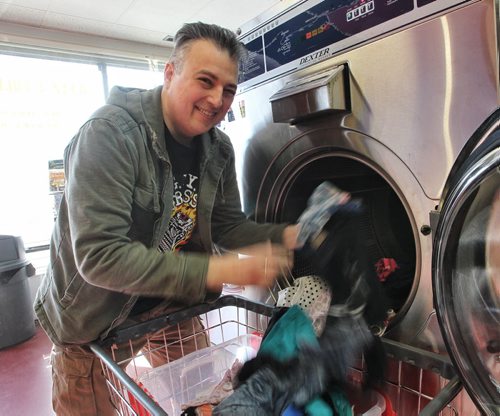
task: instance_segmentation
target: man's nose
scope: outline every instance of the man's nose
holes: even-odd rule
[[[215,108],[219,108],[222,106],[223,100],[223,89],[221,88],[212,88],[209,95],[209,101],[211,105]]]

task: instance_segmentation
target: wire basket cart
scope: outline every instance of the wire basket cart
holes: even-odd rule
[[[152,319],[148,321],[115,331],[102,342],[89,344],[90,348],[100,360],[111,397],[120,415],[135,415],[142,416],[179,414],[180,405],[194,398],[194,394],[212,386],[219,380],[235,358],[243,361],[252,357],[259,347],[261,338],[266,328],[274,309],[272,306],[254,302],[232,295],[221,296],[214,303],[204,303]],[[181,351],[181,357],[185,356],[182,346],[185,341],[190,341],[196,351],[189,353],[189,362],[179,359],[165,366],[154,368],[148,363],[153,361],[150,356],[160,349],[168,358],[170,349]],[[149,344],[149,335],[161,340],[166,327],[172,334],[172,327],[181,328],[179,324],[199,316],[205,328],[193,328],[187,331],[178,329],[179,339],[175,341],[165,341],[161,346]],[[199,336],[208,334],[212,347],[198,346],[193,341]],[[134,340],[146,337],[146,345],[138,352]]]

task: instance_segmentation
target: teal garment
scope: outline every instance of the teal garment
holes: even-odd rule
[[[299,306],[294,305],[279,319],[263,340],[259,350],[258,355],[265,354],[269,355],[281,362],[295,357],[298,353],[300,345],[308,344],[309,345],[319,347],[319,343],[314,331],[311,320]],[[338,391],[334,391],[329,393],[337,412],[336,415],[343,416],[352,416],[351,405],[343,393]],[[307,415],[318,416],[334,416],[332,409],[325,401],[320,398],[315,398],[305,408]]]
[[[343,391],[335,389],[329,392],[330,397],[335,407],[336,414],[340,416],[353,416],[353,411],[352,406],[348,399]],[[310,413],[315,414],[316,413]]]
[[[298,352],[298,346],[302,344],[308,344],[314,346],[319,346],[310,318],[305,313],[298,305],[294,305],[277,321],[263,340],[257,355],[266,354],[272,356],[282,362],[296,356]]]

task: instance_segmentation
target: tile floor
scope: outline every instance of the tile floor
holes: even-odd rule
[[[37,327],[33,337],[21,343],[0,350],[0,414],[12,416],[53,416],[51,401],[51,372],[49,364],[49,357],[52,344],[43,331]]]

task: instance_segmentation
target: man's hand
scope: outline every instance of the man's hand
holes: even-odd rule
[[[288,254],[288,250],[284,246],[267,243],[262,243],[239,249],[240,254],[225,254],[221,256],[213,256],[210,258],[207,276],[207,289],[217,291],[221,289],[223,283],[227,283],[241,286],[246,285],[255,285],[265,287],[271,287],[275,280],[287,267],[291,267],[292,260]]]

